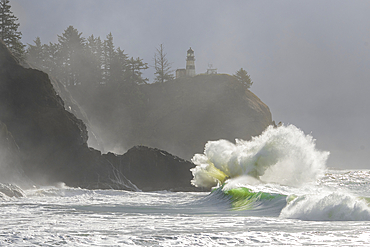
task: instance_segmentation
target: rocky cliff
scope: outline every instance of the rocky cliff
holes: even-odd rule
[[[247,140],[253,136],[261,134],[265,128],[273,123],[270,110],[260,99],[240,83],[235,77],[224,74],[217,75],[200,75],[189,78],[181,78],[161,84],[135,85],[136,84],[127,85],[125,81],[114,84],[95,86],[96,82],[88,86],[78,85],[68,87],[75,99],[83,109],[103,144],[104,150],[96,146],[101,151],[124,152],[134,146],[141,145],[159,148],[167,151],[184,159],[190,160],[194,154],[203,152],[204,145],[210,140],[226,139],[233,142],[236,138]]]
[[[163,149],[182,158],[190,160],[195,153],[202,153],[205,143],[210,140],[226,139],[233,142],[237,138],[247,140],[253,136],[261,134],[265,128],[273,123],[270,110],[261,100],[232,76],[224,74],[218,75],[200,75],[190,78],[181,78],[161,84],[135,85],[127,86],[122,81],[120,85],[106,85],[94,88],[75,86],[69,87],[76,99],[84,109],[93,126],[97,129],[99,136],[102,140],[106,151],[127,150],[133,146],[142,145]],[[93,90],[87,95],[86,90]]]
[[[236,138],[247,140],[253,136],[261,134],[272,122],[270,110],[259,98],[237,81],[235,77],[225,74],[217,75],[200,75],[190,78],[180,78],[162,85],[158,84],[145,85],[147,99],[148,111],[141,131],[133,131],[130,139],[135,145],[138,140],[145,145],[153,146],[164,149],[185,159],[191,159],[195,153],[202,153],[206,142],[210,140],[226,139],[233,142]]]
[[[0,135],[1,151],[10,154],[7,158],[1,161],[3,166],[18,166],[24,179],[30,179],[36,184],[48,184],[58,182],[64,182],[68,185],[89,188],[102,188],[154,190],[195,190],[190,184],[191,174],[189,170],[194,164],[180,159],[163,151],[150,148],[136,148],[123,156],[111,154],[103,155],[98,151],[87,146],[88,135],[85,124],[71,113],[65,110],[64,103],[54,89],[47,74],[34,69],[22,67],[8,50],[2,42],[0,43]],[[144,175],[140,176],[140,170]]]
[[[46,184],[63,182],[70,186],[76,186],[87,188],[141,190],[149,191],[158,190],[191,191],[198,190],[189,183],[192,178],[190,170],[194,165],[189,161],[176,157],[180,156],[188,160],[196,153],[201,153],[207,140],[226,139],[232,141],[236,138],[248,139],[252,136],[260,134],[266,127],[272,123],[271,114],[267,106],[233,77],[228,75],[204,75],[191,78],[182,78],[163,84],[111,88],[105,86],[97,91],[93,102],[85,98],[86,116],[61,84],[56,81],[53,86],[48,75],[38,70],[22,67],[1,41],[0,43],[0,183],[10,183],[17,177],[17,185],[21,180],[29,184]],[[124,155],[106,154],[87,146],[88,132],[85,123],[74,115],[87,120],[93,119],[93,125],[97,125],[107,142],[114,138],[118,145],[125,145],[128,150]],[[73,95],[86,95],[86,91],[78,92],[78,86]]]

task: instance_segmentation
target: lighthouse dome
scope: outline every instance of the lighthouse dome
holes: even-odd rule
[[[187,52],[188,56],[190,54],[194,54],[194,50],[190,47],[188,51]]]

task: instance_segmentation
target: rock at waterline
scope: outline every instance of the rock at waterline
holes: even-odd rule
[[[191,175],[189,168],[193,166],[190,162],[186,162],[171,155],[164,151],[147,148],[139,148],[139,152],[129,152],[125,155],[103,154],[99,151],[88,147],[87,142],[88,136],[85,124],[71,113],[65,110],[63,101],[55,91],[47,74],[34,69],[22,67],[1,41],[0,44],[0,120],[13,138],[18,150],[19,166],[25,176],[40,185],[54,184],[58,182],[63,182],[68,186],[73,186],[85,188],[101,189],[158,190],[173,190],[190,191],[195,189],[190,183]]]

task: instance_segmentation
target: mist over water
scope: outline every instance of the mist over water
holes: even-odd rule
[[[85,34],[93,33],[102,37],[112,30],[116,44],[130,54],[142,57],[146,63],[150,61],[156,46],[164,42],[174,69],[184,67],[184,52],[190,45],[196,51],[197,73],[203,73],[210,63],[221,72],[233,73],[242,66],[247,70],[254,82],[251,90],[269,106],[276,122],[293,123],[274,128],[270,126],[260,135],[247,140],[236,139],[234,143],[217,137],[205,143],[204,152],[193,155],[193,185],[207,188],[210,192],[181,192],[157,191],[148,193],[118,190],[89,190],[65,186],[62,180],[58,185],[38,186],[36,181],[30,181],[17,166],[16,153],[10,153],[7,144],[0,144],[0,246],[258,246],[277,245],[296,246],[309,245],[332,246],[368,246],[370,239],[370,171],[356,168],[369,168],[369,140],[367,136],[369,117],[369,71],[370,60],[369,3],[365,1],[348,2],[339,0],[319,1],[197,1],[184,2],[168,1],[154,2],[100,1],[77,1],[13,0],[16,15],[20,17],[24,43],[30,43],[39,35],[44,43],[57,41],[56,33],[60,33],[69,25],[73,25]],[[109,92],[86,103],[93,113],[100,109],[106,114],[101,125],[91,124],[97,138],[88,143],[103,151],[126,152],[131,146],[120,142],[132,133],[139,132],[125,107],[116,107],[109,112],[101,109],[102,101],[108,105],[113,95]],[[175,147],[181,138],[174,140],[170,131],[167,139],[153,138],[154,144],[173,154],[181,154],[192,142]],[[200,128],[196,117],[189,118],[199,136],[223,115],[211,114],[198,118],[207,123],[205,128]],[[100,128],[120,121],[128,127],[114,133]],[[158,111],[152,116],[159,116],[164,109],[145,98],[149,108]],[[167,120],[158,123],[167,132],[174,125]],[[179,118],[184,126],[182,136],[190,136],[189,125]],[[225,117],[221,120],[245,124],[237,119]],[[153,72],[151,67],[144,75],[152,80]],[[224,94],[225,88],[218,88],[220,97]],[[142,111],[134,111],[133,117],[138,117]],[[162,97],[159,93],[153,95],[153,99]],[[105,150],[99,137],[105,140]],[[117,98],[125,99],[122,94],[118,93]],[[330,169],[346,167],[350,170]],[[234,130],[225,128],[218,132]],[[171,151],[163,147],[173,146]],[[141,139],[132,138],[142,144]],[[118,119],[118,113],[125,117]]]
[[[270,107],[274,121],[295,124],[307,133],[313,133],[320,148],[331,152],[331,157],[328,161],[328,166],[340,168],[369,168],[369,141],[365,133],[369,120],[369,98],[366,94],[369,90],[370,38],[368,14],[370,10],[368,1],[344,1],[340,0],[318,1],[230,1],[191,1],[191,3],[179,1],[143,2],[110,1],[108,5],[100,1],[90,1],[88,9],[85,1],[12,0],[15,15],[20,18],[23,44],[31,43],[39,35],[43,43],[56,42],[58,34],[71,24],[85,35],[93,34],[104,38],[110,30],[115,38],[115,43],[129,54],[143,58],[145,62],[151,63],[156,45],[164,43],[173,69],[185,67],[184,50],[191,46],[196,54],[196,73],[205,72],[210,63],[218,72],[231,74],[242,67],[248,71],[254,82],[251,90]],[[154,78],[153,67],[146,71],[145,77]],[[110,16],[103,20],[95,16]],[[52,10],[59,9],[57,14]]]

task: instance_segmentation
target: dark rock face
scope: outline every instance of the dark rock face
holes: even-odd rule
[[[238,82],[235,77],[224,74],[216,75],[199,75],[195,77],[177,79],[162,86],[157,84],[145,85],[148,98],[148,114],[146,114],[145,125],[142,131],[133,131],[131,140],[134,145],[139,139],[143,145],[154,146],[186,159],[191,159],[194,154],[203,152],[205,143],[211,140],[225,139],[233,142],[236,138],[247,140],[253,136],[260,135],[272,122],[271,112],[267,106],[255,95]]]
[[[190,159],[194,153],[202,152],[205,144],[208,140],[241,138],[246,139],[259,134],[272,123],[270,110],[254,94],[240,85],[233,77],[228,75],[202,76],[181,79],[165,85],[148,85],[140,92],[144,94],[140,115],[137,122],[132,122],[126,129],[125,141],[132,147],[124,155],[104,154],[87,146],[88,134],[85,123],[76,117],[84,118],[83,114],[74,103],[72,99],[61,85],[56,82],[52,84],[47,74],[31,68],[23,68],[0,40],[0,183],[12,183],[11,177],[16,176],[20,179],[31,181],[36,184],[46,184],[63,182],[67,185],[93,189],[118,189],[151,191],[156,190],[189,191],[199,191],[190,184],[192,177],[190,170],[195,165],[161,150],[137,145],[143,144],[167,150],[179,156]],[[100,122],[115,123],[114,119],[108,119],[104,116]],[[59,95],[67,99],[66,105]],[[118,133],[114,131],[109,136]],[[138,112],[133,109],[132,114]]]
[[[0,65],[0,103],[1,121],[7,126],[9,131],[13,136],[21,152],[22,163],[28,165],[24,167],[25,172],[32,178],[39,174],[40,170],[52,176],[61,175],[53,164],[58,160],[55,156],[62,155],[66,160],[66,166],[69,157],[70,151],[77,149],[85,144],[87,140],[87,132],[84,123],[72,114],[64,110],[63,100],[56,94],[46,74],[40,71],[24,68],[17,63],[9,52],[5,49],[4,44],[1,44],[0,51],[1,60]]]
[[[63,99],[64,103],[64,108],[75,116],[79,119],[81,119],[86,126],[87,129],[89,133],[88,143],[93,143],[96,148],[100,150],[104,149],[103,148],[103,145],[101,141],[95,134],[92,130],[91,124],[86,114],[76,101],[74,99],[70,93],[64,86],[60,81],[54,78],[50,78],[50,81],[57,94]]]
[[[190,169],[194,167],[194,164],[190,162],[174,156],[165,151],[157,149],[145,147],[146,146],[135,146],[126,152],[122,157],[122,163],[126,165],[120,166],[120,171],[128,177],[136,185],[144,190],[168,190],[169,184],[172,191],[189,191],[189,187],[185,186],[192,179],[192,175]],[[194,186],[192,190],[196,191],[197,190]],[[155,179],[155,183],[151,182]]]
[[[141,147],[135,148],[124,155],[107,154],[103,155],[98,151],[87,147],[87,140],[88,136],[85,124],[71,113],[65,110],[64,103],[55,91],[47,75],[40,71],[20,66],[17,61],[0,40],[0,149],[11,154],[7,159],[0,161],[8,166],[19,165],[22,176],[29,178],[37,184],[48,184],[58,182],[64,182],[69,186],[77,186],[87,188],[143,190],[176,190],[191,191],[195,188],[190,184],[192,163],[180,159],[160,150]]]
[[[20,165],[21,164],[20,159],[20,153],[19,148],[14,139],[12,135],[8,130],[6,125],[0,121],[0,181],[3,183],[9,183],[13,182],[18,184],[24,187],[26,187],[30,185],[29,181],[26,180],[22,169]]]
[[[233,76],[222,74],[216,75],[200,75],[189,78],[181,78],[161,84],[138,85],[129,87],[108,85],[98,88],[90,96],[83,87],[70,87],[71,92],[84,109],[92,124],[97,130],[107,150],[127,150],[133,146],[142,145],[163,149],[181,158],[190,160],[194,154],[203,152],[205,143],[211,140],[225,139],[233,142],[236,138],[248,140],[253,136],[260,135],[266,127],[272,124],[272,117],[269,108],[255,95],[245,87]],[[97,101],[95,96],[102,100]]]

